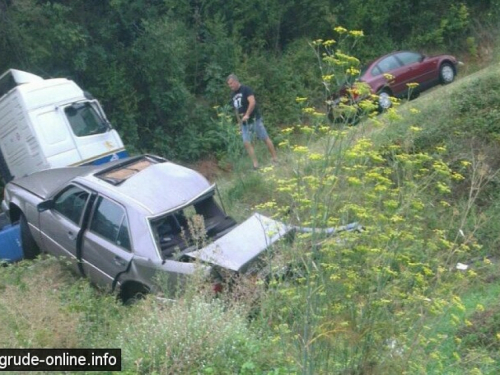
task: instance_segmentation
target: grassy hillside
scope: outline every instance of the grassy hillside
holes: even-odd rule
[[[496,65],[432,91],[414,101],[401,103],[384,115],[371,118],[354,127],[331,126],[314,110],[305,110],[303,121],[286,128],[276,141],[279,145],[281,164],[251,173],[248,159],[239,155],[236,138],[229,162],[234,170],[218,179],[225,207],[238,220],[255,210],[287,221],[316,228],[358,222],[365,228],[362,233],[345,233],[326,239],[319,232],[296,236],[295,240],[275,247],[276,256],[269,259],[270,267],[292,266],[286,278],[273,280],[268,286],[258,281],[243,280],[232,290],[213,300],[195,281],[178,301],[162,301],[151,297],[131,307],[122,306],[110,295],[67,273],[63,263],[49,258],[2,267],[0,274],[0,347],[122,347],[123,363],[125,373],[276,374],[492,374],[500,371],[499,242],[500,202],[498,184],[500,125],[500,66]],[[268,155],[260,149],[263,160]]]

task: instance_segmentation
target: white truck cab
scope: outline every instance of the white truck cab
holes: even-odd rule
[[[41,170],[59,167],[105,163],[112,160],[128,156],[120,137],[108,121],[98,101],[85,92],[73,81],[64,78],[44,79],[36,75],[18,70],[11,69],[0,76],[0,176],[6,183],[12,180]]]

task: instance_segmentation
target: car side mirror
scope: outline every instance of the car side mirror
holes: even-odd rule
[[[54,200],[50,199],[42,202],[37,205],[37,211],[39,212],[43,212],[50,209],[54,208],[55,205]]]
[[[426,55],[422,54],[420,58],[420,62],[422,62],[428,57]]]

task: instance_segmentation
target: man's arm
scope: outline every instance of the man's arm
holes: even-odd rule
[[[241,120],[243,122],[247,122],[250,117],[255,107],[256,103],[255,96],[253,95],[251,95],[247,97],[248,103],[248,107],[246,112],[243,116]]]

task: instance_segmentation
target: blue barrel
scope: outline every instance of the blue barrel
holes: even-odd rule
[[[14,262],[23,259],[23,253],[21,245],[20,230],[19,224],[14,225],[7,225],[3,227],[0,231],[0,260],[10,262]]]

